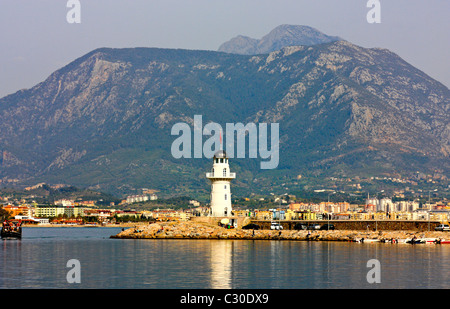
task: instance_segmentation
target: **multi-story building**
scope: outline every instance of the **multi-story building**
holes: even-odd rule
[[[149,197],[146,195],[130,195],[132,196],[128,196],[126,200],[126,203],[130,203],[129,204],[137,202],[144,202],[149,200]]]
[[[71,206],[51,205],[38,205],[34,207],[33,216],[36,217],[55,217],[62,216],[73,217],[84,216],[84,212],[86,208],[82,207]]]
[[[29,216],[33,215],[32,214],[32,209],[30,206],[26,205],[22,205],[18,206],[14,205],[7,205],[3,206],[3,209],[9,212],[12,217],[14,217],[18,215]]]
[[[109,222],[113,219],[115,212],[115,210],[111,209],[85,209],[84,214],[85,218],[93,218],[97,221],[102,222]]]
[[[55,217],[64,215],[64,208],[66,208],[62,206],[50,205],[39,205],[34,207],[34,217]]]
[[[391,199],[387,198],[382,198],[379,203],[377,210],[378,211],[382,212],[386,212],[393,211],[393,204]]]

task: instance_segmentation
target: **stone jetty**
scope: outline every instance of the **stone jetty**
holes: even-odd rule
[[[450,232],[439,232],[431,231],[427,232],[407,231],[362,231],[340,230],[325,231],[291,230],[247,230],[238,228],[234,229],[229,229],[212,224],[186,221],[188,222],[164,222],[149,224],[143,224],[132,227],[125,230],[116,235],[111,236],[111,238],[126,239],[231,239],[254,240],[285,240],[308,241],[357,241],[362,238],[367,239],[375,239],[381,241],[395,239],[409,239],[415,236],[418,238],[431,238],[450,239]]]

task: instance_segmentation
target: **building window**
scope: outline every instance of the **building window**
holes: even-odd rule
[[[226,176],[226,173],[227,171],[225,167],[223,170],[223,176]]]
[[[227,194],[225,194],[225,200],[227,200]]]
[[[228,186],[224,185],[224,189],[227,189],[227,187]]]

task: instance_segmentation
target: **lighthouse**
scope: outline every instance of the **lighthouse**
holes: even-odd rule
[[[228,217],[232,216],[231,212],[232,212],[231,198],[230,185],[231,180],[235,178],[236,174],[230,172],[229,164],[227,155],[225,151],[219,150],[214,154],[213,161],[213,165],[212,169],[210,173],[206,173],[206,177],[211,181],[211,215],[214,217]]]

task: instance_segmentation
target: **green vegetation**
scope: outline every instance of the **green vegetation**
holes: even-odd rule
[[[30,202],[34,201],[38,204],[53,204],[56,200],[65,199],[70,199],[75,201],[96,201],[98,206],[110,205],[110,203],[118,203],[120,200],[116,197],[110,194],[97,191],[90,189],[81,189],[74,186],[66,186],[55,189],[48,185],[46,183],[40,187],[32,190],[27,190],[11,188],[6,188],[0,189],[0,196],[7,197],[12,200],[20,200],[24,199]]]

